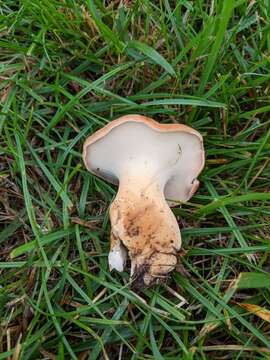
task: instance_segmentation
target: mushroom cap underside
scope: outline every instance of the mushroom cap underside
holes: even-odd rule
[[[195,130],[183,124],[160,124],[152,119],[138,115],[127,115],[113,121],[108,124],[87,138],[84,144],[83,159],[88,170],[99,177],[114,184],[118,184],[119,179],[128,172],[132,176],[146,176],[150,173],[154,181],[159,177],[164,183],[164,193],[171,207],[176,204],[172,201],[183,202],[188,201],[198,187],[198,182],[197,177],[203,168],[205,160],[202,136]]]

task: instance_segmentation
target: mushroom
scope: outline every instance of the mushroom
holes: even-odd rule
[[[189,200],[198,188],[199,182],[197,178],[204,165],[204,152],[202,136],[195,130],[185,125],[179,124],[160,124],[152,119],[139,115],[125,115],[111,122],[87,138],[84,144],[83,153],[83,159],[87,169],[92,173],[114,184],[119,184],[118,192],[110,207],[111,234],[110,239],[109,266],[110,270],[123,271],[128,254],[131,261],[131,276],[140,285],[150,286],[160,278],[166,277],[174,268],[177,262],[177,254],[181,247],[181,235],[177,221],[170,207]]]

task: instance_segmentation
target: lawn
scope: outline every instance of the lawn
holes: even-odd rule
[[[193,360],[206,359],[270,359],[270,351],[270,140],[270,2],[266,0],[199,0],[195,1],[103,0],[0,0],[0,284],[0,359],[81,359],[118,359]],[[83,165],[81,153],[83,143],[87,136],[117,117],[131,113],[146,115],[162,123],[185,123],[203,134],[206,153],[206,165],[200,176],[201,187],[189,202],[173,209],[182,232],[183,254],[179,259],[179,265],[167,281],[148,289],[134,290],[131,286],[128,268],[124,273],[108,272],[109,230],[108,208],[118,189],[90,174]]]

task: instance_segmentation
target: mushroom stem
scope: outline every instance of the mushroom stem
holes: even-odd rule
[[[164,192],[165,178],[161,176],[156,177],[155,172],[144,169],[141,173],[143,176],[134,175],[130,172],[120,177],[120,183],[117,195],[110,208],[111,232],[111,248],[109,256],[109,261],[110,269],[120,270],[124,267],[126,259],[126,254],[125,249],[127,249],[131,262],[131,276],[135,279],[138,284],[142,283],[146,285],[150,285],[174,269],[177,261],[176,256],[181,246],[181,237],[179,227],[175,218],[165,199]]]

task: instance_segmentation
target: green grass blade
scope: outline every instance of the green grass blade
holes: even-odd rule
[[[227,0],[223,5],[222,10],[220,14],[218,24],[216,25],[217,29],[216,37],[211,50],[208,56],[208,60],[207,61],[200,80],[200,84],[198,90],[198,94],[201,94],[203,92],[206,85],[216,63],[220,49],[224,40],[227,27],[231,16],[233,11],[235,0]]]
[[[57,194],[57,197],[60,196],[65,205],[69,208],[70,208],[74,205],[73,204],[66,192],[64,191],[64,187],[60,184],[59,180],[55,178],[52,174],[48,169],[44,163],[38,156],[35,151],[31,146],[32,145],[28,144],[28,147],[33,157],[36,161],[47,178],[49,182],[55,190]]]
[[[266,201],[270,200],[270,194],[268,193],[251,193],[243,195],[228,197],[229,196],[221,197],[220,197],[216,200],[215,200],[211,203],[200,208],[197,212],[198,215],[207,215],[213,212],[218,208],[237,203],[240,203],[250,201]]]
[[[238,289],[255,289],[266,288],[270,288],[270,275],[265,273],[247,272],[242,272],[235,281],[234,287]]]
[[[137,50],[141,52],[155,63],[160,66],[168,73],[172,76],[176,76],[176,74],[172,66],[166,61],[162,55],[161,55],[154,49],[148,45],[144,43],[134,40],[128,42],[127,47],[128,48],[136,49]]]

